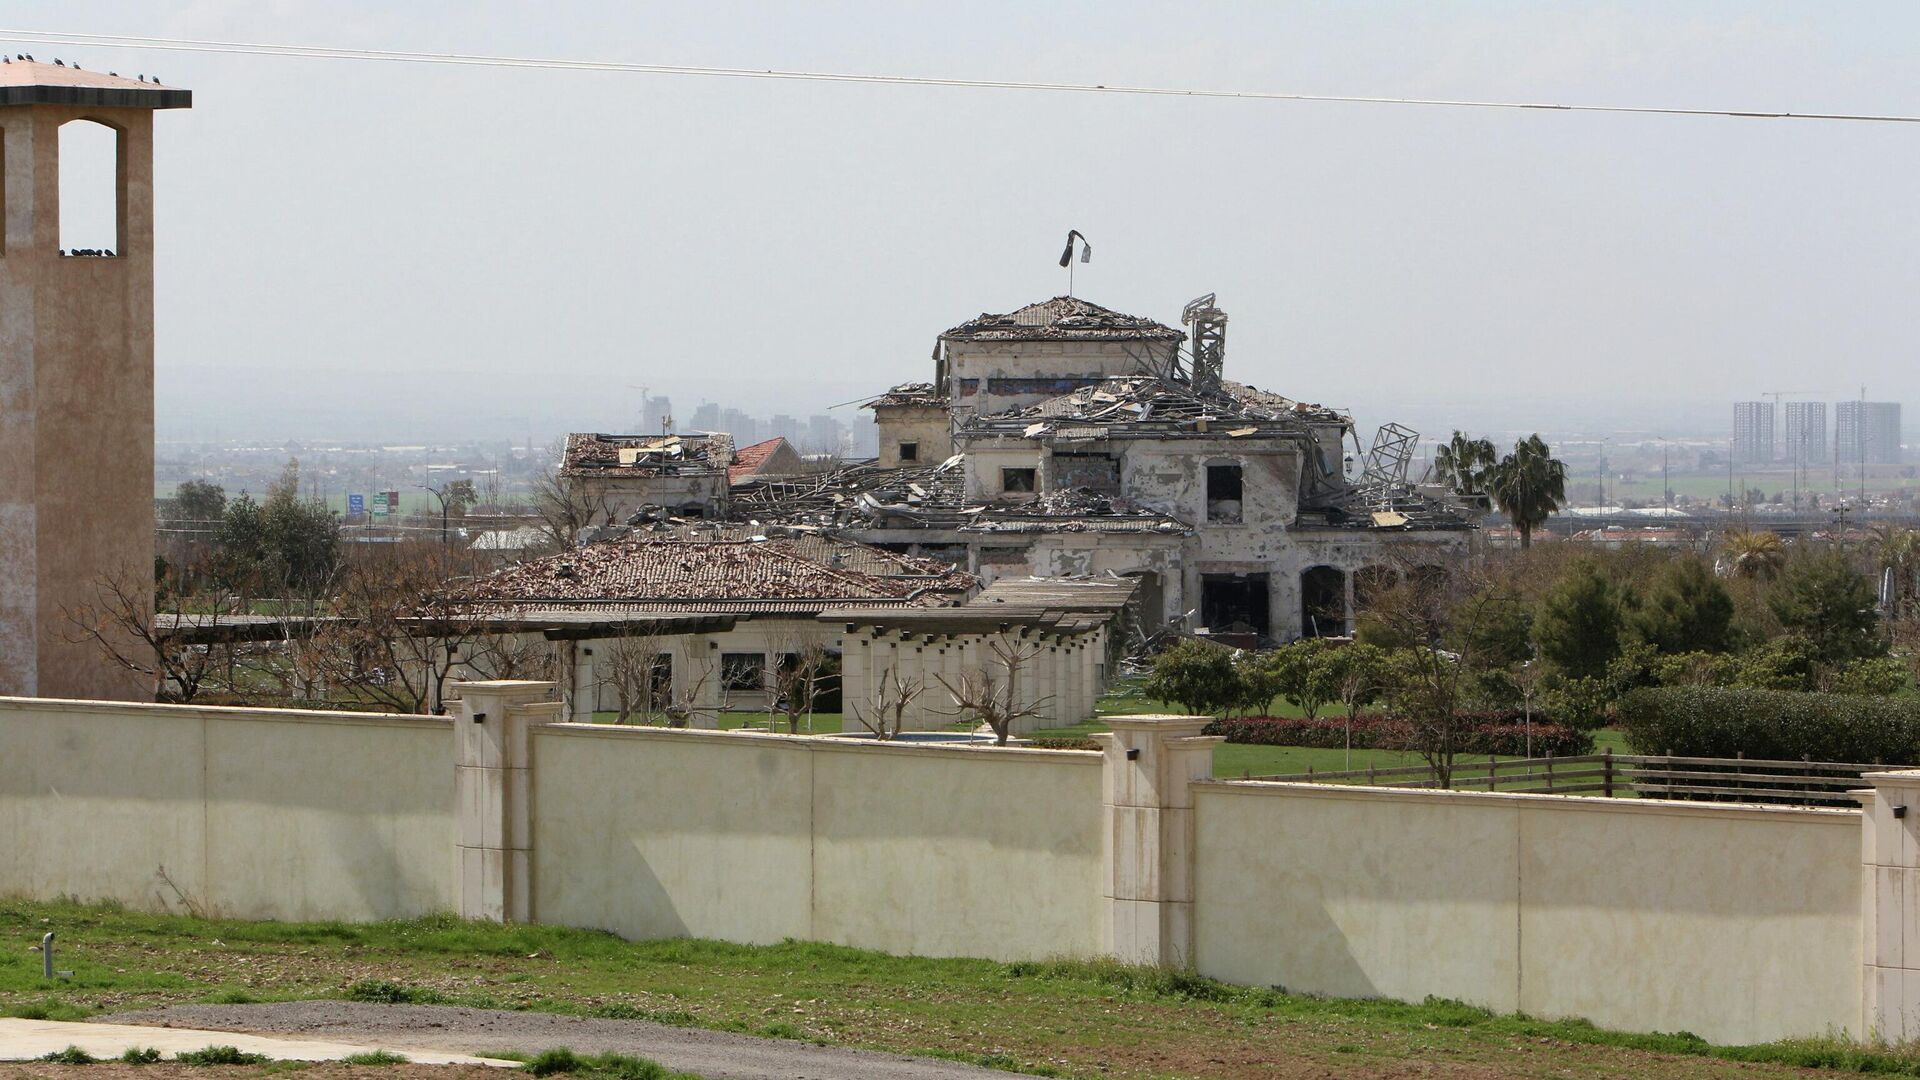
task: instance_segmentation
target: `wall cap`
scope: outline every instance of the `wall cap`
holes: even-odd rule
[[[1822,808],[1758,804],[1694,803],[1675,800],[1651,800],[1597,796],[1419,789],[1222,778],[1192,781],[1196,790],[1211,794],[1302,797],[1358,801],[1411,802],[1445,800],[1492,809],[1515,809],[1528,804],[1572,811],[1728,818],[1752,822],[1767,817],[1793,817],[1810,822],[1858,827],[1862,811],[1844,807]]]
[[[570,722],[539,725],[537,729],[541,735],[553,734],[580,737],[650,738],[696,740],[746,740],[809,751],[905,755],[966,756],[992,755],[1009,757],[1048,758],[1101,767],[1105,756],[1098,751],[987,745],[964,745],[908,742],[900,743],[850,739],[832,735],[790,735],[774,733]]]

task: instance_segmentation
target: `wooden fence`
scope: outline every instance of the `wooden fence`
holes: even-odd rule
[[[1879,764],[1652,755],[1616,755],[1610,751],[1593,755],[1533,758],[1454,757],[1448,778],[1432,765],[1242,777],[1247,779],[1504,792],[1538,794],[1580,794],[1620,797],[1851,807],[1857,804],[1846,792],[1862,787],[1861,773],[1887,768]]]

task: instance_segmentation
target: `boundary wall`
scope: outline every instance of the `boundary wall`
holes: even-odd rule
[[[452,719],[0,698],[0,895],[118,900],[134,907],[244,918],[372,920],[450,910],[467,917],[603,928],[634,938],[691,935],[752,944],[804,938],[907,954],[1036,960],[1106,954],[1124,962],[1188,968],[1228,981],[1340,996],[1448,997],[1491,1008],[1641,1031],[1688,1030],[1719,1043],[1841,1034],[1901,1041],[1920,1039],[1920,819],[1920,770],[1867,774],[1858,811],[1213,780],[1205,717],[1110,717],[1100,753],[875,743],[734,733],[561,724],[552,683],[466,682]]]
[[[261,919],[359,921],[415,916],[454,908],[454,786],[448,759],[453,724],[447,719],[348,713],[0,698],[0,893],[116,900],[136,909]]]

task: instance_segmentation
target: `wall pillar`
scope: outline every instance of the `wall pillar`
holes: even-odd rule
[[[1212,754],[1221,737],[1199,735],[1210,717],[1158,716],[1108,716],[1111,731],[1093,736],[1103,744],[1103,806],[1107,835],[1104,892],[1108,910],[1108,942],[1113,955],[1122,963],[1181,968],[1194,964],[1192,903],[1193,899],[1194,814],[1191,782],[1212,777]]]
[[[1862,999],[1864,1036],[1887,1043],[1905,1043],[1920,1037],[1920,936],[1909,938],[1904,931],[1920,924],[1920,770],[1868,773],[1861,778],[1871,789],[1854,793],[1863,804],[1862,825]]]
[[[564,704],[547,700],[556,684],[543,681],[498,680],[456,683],[461,695],[455,711],[458,915],[501,922],[528,921],[531,917],[531,727],[554,722]]]

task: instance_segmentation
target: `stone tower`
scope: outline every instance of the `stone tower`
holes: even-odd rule
[[[17,60],[0,65],[0,464],[0,694],[111,699],[152,698],[152,686],[110,660],[100,646],[79,640],[70,615],[98,602],[100,583],[110,576],[150,583],[154,550],[154,452],[152,111],[191,106],[191,92],[73,67]],[[97,122],[116,133],[116,236],[102,254],[64,255],[60,249],[60,129],[73,122]]]

